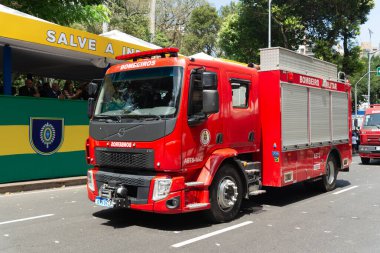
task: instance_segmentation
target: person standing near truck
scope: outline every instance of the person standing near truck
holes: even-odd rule
[[[358,144],[358,139],[356,131],[352,131],[352,153],[355,154],[358,150],[358,146],[357,142]]]

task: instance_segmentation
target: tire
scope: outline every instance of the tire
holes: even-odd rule
[[[320,184],[322,191],[326,192],[334,190],[336,188],[336,184],[337,176],[339,170],[337,164],[336,158],[332,155],[330,155],[327,160],[326,164],[326,168],[325,173],[322,177],[322,179],[320,182]]]
[[[240,209],[242,203],[243,195],[243,189],[242,180],[237,171],[236,167],[231,164],[224,164],[217,172],[210,187],[210,201],[211,207],[206,214],[208,219],[215,223],[227,222],[234,219],[237,215]]]
[[[370,163],[370,158],[367,158],[361,157],[361,160],[362,164],[366,165]]]

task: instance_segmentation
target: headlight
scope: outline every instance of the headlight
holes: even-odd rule
[[[154,186],[153,195],[152,199],[155,201],[163,199],[167,197],[169,193],[172,182],[172,179],[156,179]]]
[[[93,176],[93,172],[92,170],[88,170],[87,175],[87,184],[89,188],[91,191],[95,191]]]

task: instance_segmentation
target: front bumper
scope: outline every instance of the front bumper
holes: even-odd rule
[[[359,148],[359,153],[360,157],[369,158],[380,158],[380,146],[376,146],[360,145]]]
[[[94,191],[91,190],[87,183],[88,198],[94,202],[96,197],[101,195],[99,190],[104,189],[103,185],[117,187],[122,185],[128,189],[127,198],[128,208],[137,210],[160,213],[170,214],[188,212],[196,210],[188,207],[187,205],[195,202],[208,202],[209,197],[207,189],[188,189],[185,185],[184,177],[180,176],[174,177],[169,177],[173,180],[168,194],[165,198],[155,201],[152,198],[154,189],[155,181],[164,178],[168,178],[168,176],[158,175],[137,175],[114,173],[101,171],[94,169],[96,170],[91,170],[94,178]],[[197,210],[210,208],[208,205]],[[177,204],[173,209],[173,203],[177,203]]]

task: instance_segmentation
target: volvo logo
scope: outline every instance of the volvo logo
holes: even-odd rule
[[[121,137],[125,135],[125,134],[128,130],[125,128],[120,128],[118,132],[118,136]]]

